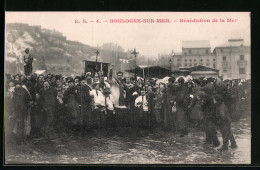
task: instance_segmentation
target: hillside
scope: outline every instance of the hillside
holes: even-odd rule
[[[5,44],[5,64],[6,72],[15,73],[19,73],[23,68],[23,63],[22,61],[25,49],[29,48],[31,53],[35,59],[33,64],[34,70],[41,69],[39,64],[43,57],[44,57],[47,68],[49,71],[56,67],[63,67],[68,71],[82,70],[82,60],[90,57],[91,56],[95,55],[96,48],[83,44],[79,42],[71,41],[67,40],[65,36],[61,33],[55,30],[42,29],[40,26],[31,26],[27,24],[14,23],[6,25]]]

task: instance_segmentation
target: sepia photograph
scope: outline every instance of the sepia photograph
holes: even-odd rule
[[[45,165],[60,164],[64,165],[73,164],[138,164],[219,164],[251,164],[251,34],[250,29],[251,12],[57,12],[17,12],[5,11],[4,74],[4,164],[8,165],[25,164]]]

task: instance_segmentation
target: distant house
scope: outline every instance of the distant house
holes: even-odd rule
[[[211,49],[209,41],[205,41],[183,41],[182,44],[182,52],[180,53],[176,53],[171,57],[172,63],[172,68],[173,70],[177,70],[181,67],[188,68],[196,66],[201,65],[212,68],[216,68],[216,55],[215,57],[214,53],[211,53]]]
[[[217,68],[220,69],[220,76],[223,76],[223,79],[250,79],[251,77],[251,58],[250,47],[249,45],[245,43],[243,39],[230,39],[225,43],[221,45],[216,46],[214,50],[217,60]]]

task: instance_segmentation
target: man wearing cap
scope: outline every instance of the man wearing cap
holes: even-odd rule
[[[40,89],[43,88],[44,76],[43,75],[40,75],[39,74],[38,79],[36,83],[35,88],[36,92],[39,92]]]
[[[126,90],[125,84],[123,80],[123,74],[122,72],[118,72],[117,74],[117,78],[115,80],[116,85],[119,87],[119,106],[125,106],[125,88]]]
[[[125,103],[128,109],[129,109],[129,113],[126,115],[126,119],[130,121],[126,122],[128,123],[132,126],[133,126],[135,122],[134,121],[135,113],[136,115],[134,108],[135,110],[134,105],[135,99],[133,95],[134,91],[135,93],[135,88],[134,84],[132,84],[129,77],[126,77],[125,80]]]
[[[63,101],[67,111],[67,114],[68,116],[66,121],[72,126],[77,125],[79,120],[77,116],[78,114],[78,108],[79,104],[77,99],[78,95],[78,90],[74,84],[74,83],[73,79],[69,79],[68,82],[68,86],[69,86],[65,92],[64,93]]]
[[[93,88],[91,92],[90,91],[90,96],[92,96],[93,108],[92,116],[93,116],[94,121],[94,126],[98,126],[96,127],[100,128],[104,127],[105,119],[105,97],[101,91],[100,90],[99,86],[99,82],[97,82],[93,84]]]
[[[142,127],[147,127],[149,119],[148,116],[149,116],[148,113],[148,103],[145,91],[143,88],[141,91],[141,96],[137,97],[135,101],[135,108],[136,106],[139,110],[139,113],[138,120],[139,118],[138,123],[139,121],[138,125]]]
[[[105,81],[105,77],[102,75],[100,78],[100,83],[99,84],[101,92],[102,91],[103,93],[103,91],[106,87],[110,88],[110,85],[106,82]]]
[[[216,114],[218,125],[220,129],[220,131],[222,135],[223,140],[223,144],[221,148],[218,150],[221,151],[228,150],[228,145],[230,140],[231,146],[231,148],[237,148],[237,145],[235,139],[231,130],[231,119],[228,113],[228,110],[223,101],[223,97],[220,95],[215,95],[214,98],[214,102],[216,106]]]
[[[204,132],[205,130],[206,137],[205,144],[212,144],[216,147],[220,145],[220,143],[217,136],[216,125],[216,119],[217,121],[216,114],[216,106],[215,108],[213,97],[210,95],[209,95],[202,91],[199,91],[197,95],[198,101],[200,102],[201,106],[201,110],[203,114]]]
[[[80,84],[80,79],[77,75],[77,77],[75,77],[74,81],[74,85],[77,86]]]
[[[153,92],[156,92],[157,88],[156,87],[156,80],[153,78],[150,79],[150,84],[152,87]]]
[[[90,75],[86,77],[86,86],[88,86],[92,91],[92,77]]]
[[[115,120],[114,101],[114,100],[109,87],[105,87],[107,88],[104,88],[103,93],[105,98],[105,102],[106,114],[107,112],[106,117],[106,121],[105,123],[107,128],[110,127],[114,127]]]
[[[30,134],[30,116],[31,112],[30,111],[32,103],[32,98],[30,93],[29,90],[31,88],[31,84],[30,82],[26,82],[25,85],[19,86],[21,87],[16,87],[14,92],[13,99],[15,115],[15,120],[16,128],[15,130],[18,144],[19,143],[23,142],[26,140],[26,136],[29,136]]]
[[[75,88],[77,88],[76,99],[79,105],[78,112],[79,112],[80,122],[82,128],[88,128],[90,127],[91,115],[92,108],[91,107],[91,101],[92,99],[90,95],[91,88],[87,85],[87,81],[83,79],[80,84]]]
[[[138,78],[136,83],[135,86],[135,90],[140,96],[141,92],[142,88],[143,90],[144,83],[143,85],[143,80],[140,76],[140,78]]]
[[[175,80],[175,77],[170,77],[168,80],[168,84],[166,90],[166,95],[167,107],[163,108],[165,109],[164,114],[164,129],[167,130],[173,130],[175,133],[177,129],[176,118],[176,113],[173,113],[172,110],[172,106],[173,108],[175,101],[176,103],[176,96],[178,88],[178,86],[174,84]]]
[[[52,131],[53,122],[55,111],[56,100],[57,94],[57,90],[53,87],[49,85],[49,82],[45,81],[44,84],[44,88],[39,91],[39,104],[44,111],[45,115],[44,128],[44,132],[48,133],[51,129]]]
[[[133,96],[132,95],[134,92],[135,91],[134,86],[130,81],[130,79],[131,78],[127,77],[125,79],[125,84],[126,90],[125,88],[126,92],[126,105],[129,109],[130,107],[131,101],[133,100]]]
[[[188,104],[190,93],[189,95],[189,90],[185,83],[184,79],[181,76],[178,80],[179,86],[177,90],[176,102],[177,116],[176,114],[177,122],[179,129],[180,137],[183,137],[188,134],[188,126],[187,113],[186,113],[188,110]]]
[[[32,71],[33,67],[32,69],[33,58],[29,52],[29,51],[28,47],[25,51],[25,54],[23,60],[24,58],[24,64],[25,62],[24,69],[24,73],[26,76],[31,75]]]
[[[204,85],[201,89],[201,90],[210,95],[214,95],[213,94],[215,90],[215,88],[213,84],[214,84],[213,81],[213,79],[212,79],[208,78],[210,79],[205,79],[204,81]]]
[[[56,85],[56,76],[53,75],[51,79],[50,86],[55,87]]]
[[[155,92],[154,105],[154,110],[156,122],[157,125],[160,126],[164,124],[162,124],[163,122],[165,105],[167,97],[166,99],[166,93],[165,84],[161,83],[160,82],[157,88],[157,91]]]

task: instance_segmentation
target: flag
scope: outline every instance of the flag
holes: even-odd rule
[[[129,60],[127,59],[120,59],[121,62],[125,63],[129,63]]]

